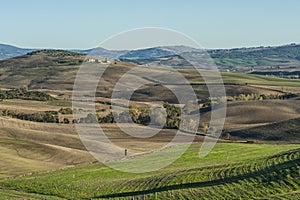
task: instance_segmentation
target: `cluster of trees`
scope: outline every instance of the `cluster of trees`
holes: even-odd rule
[[[180,124],[181,118],[181,110],[180,108],[170,104],[166,103],[165,102],[164,107],[166,110],[167,117],[165,127],[166,128],[178,129]]]
[[[209,98],[199,101],[199,109],[206,109],[209,111],[212,106],[217,105],[225,101],[242,101],[259,100],[263,100],[282,99],[287,99],[297,97],[298,95],[293,93],[277,94],[268,94],[270,95],[264,94],[258,94],[253,93],[249,94],[240,94],[236,96],[229,96],[218,98]]]
[[[276,99],[287,99],[295,97],[297,97],[297,95],[292,93],[278,94],[271,94],[267,95],[263,94],[255,94],[251,93],[253,94],[241,94],[237,96],[227,96],[227,101],[242,101],[255,100],[259,100]]]
[[[58,112],[61,114],[72,114],[73,113],[71,108],[61,108]]]
[[[32,121],[37,122],[54,123],[59,123],[58,111],[49,111],[34,113],[20,113],[13,111],[11,111],[6,109],[2,111],[2,116],[7,116],[18,119]]]
[[[151,120],[150,117],[150,109],[148,108],[131,108],[129,111],[129,117],[128,114],[124,112],[119,114],[117,117],[118,117],[118,121],[122,123],[127,123],[131,121],[131,120],[135,123],[140,124],[147,125],[149,124]]]
[[[45,55],[56,57],[60,57],[75,56],[85,56],[85,54],[84,54],[73,52],[68,51],[64,50],[56,50],[42,49],[44,50],[39,50],[28,53],[27,55],[46,54]]]
[[[43,55],[51,57],[53,57],[52,60],[52,61],[56,62],[52,64],[58,65],[69,66],[75,65],[79,65],[82,64],[84,59],[83,59],[86,55],[84,54],[73,52],[62,50],[50,50],[44,49],[46,50],[40,50],[31,52],[26,55]]]
[[[166,109],[164,110],[158,108],[154,109],[151,114],[149,108],[130,108],[128,113],[123,112],[116,116],[119,119],[115,119],[114,115],[111,112],[105,116],[101,116],[94,114],[89,113],[85,118],[75,119],[74,118],[73,123],[114,123],[117,121],[123,123],[127,123],[132,121],[135,123],[143,125],[148,125],[150,122],[155,125],[162,125],[166,128],[178,129],[181,119],[181,109],[171,104],[166,103],[162,106]],[[152,115],[152,121],[150,120]]]
[[[113,114],[111,112],[107,115],[102,117],[98,116],[97,120],[98,120],[99,123],[115,123],[115,120]]]
[[[24,87],[22,88],[7,90],[0,90],[0,100],[11,99],[19,99],[32,100],[43,101],[47,101],[54,100],[55,98],[43,92],[37,91],[29,91],[25,88]]]
[[[33,113],[20,113],[15,111],[11,111],[6,109],[2,111],[2,116],[6,116],[18,119],[32,121],[36,122],[53,123],[62,123],[66,124],[73,123],[114,123],[117,121],[123,123],[127,123],[132,121],[135,123],[143,125],[149,125],[150,121],[151,124],[159,126],[170,129],[180,129],[180,123],[184,124],[184,127],[188,127],[183,131],[194,131],[198,129],[202,132],[206,132],[208,128],[208,124],[200,124],[199,128],[197,122],[191,118],[187,120],[182,120],[181,108],[175,106],[171,104],[166,103],[163,105],[164,109],[160,108],[156,108],[151,111],[150,108],[129,108],[129,115],[123,112],[116,116],[117,120],[111,112],[105,116],[101,116],[97,114],[90,113],[85,117],[78,119],[74,119],[71,121],[67,118],[60,119],[59,114],[65,115],[66,114],[72,114],[72,108],[62,108],[58,111],[48,111]]]

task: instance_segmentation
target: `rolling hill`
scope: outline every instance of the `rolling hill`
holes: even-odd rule
[[[284,141],[294,143],[300,142],[300,118],[295,118],[293,119],[285,120],[268,124],[266,125],[256,127],[243,130],[235,131],[229,133],[234,137],[232,138],[238,138],[243,139],[243,138],[259,140],[280,141]]]
[[[113,59],[117,59],[121,56],[127,53],[129,51],[127,50],[108,50],[104,48],[98,47],[96,48],[95,48],[84,50],[70,50],[70,51],[79,53],[86,54],[90,56],[99,56],[103,58]]]
[[[275,75],[280,72],[289,71],[291,76],[298,74],[293,72],[300,69],[300,45],[290,44],[291,45],[286,45],[274,47],[262,47],[246,48],[224,49],[219,49],[207,50],[208,55],[213,59],[215,63],[221,71],[227,71],[225,70],[252,73],[254,72],[263,73],[271,75]],[[159,47],[129,51],[129,52],[121,56],[120,59],[124,61],[129,61],[145,65],[172,66],[176,68],[191,68],[190,64],[183,58],[186,56],[197,55],[197,54],[201,55],[204,51],[197,49],[179,46],[173,47]]]
[[[64,199],[231,199],[296,199],[300,197],[299,167],[300,153],[299,119],[300,119],[299,97],[279,98],[281,95],[300,94],[300,81],[287,78],[231,72],[221,72],[228,98],[227,116],[223,133],[230,133],[230,139],[219,141],[207,157],[199,159],[199,152],[205,133],[197,134],[191,146],[178,160],[167,167],[157,171],[139,174],[125,173],[115,170],[95,161],[83,145],[76,131],[75,124],[67,123],[52,123],[34,122],[16,119],[4,114],[0,118],[0,199]],[[48,93],[55,97],[44,101],[29,100],[24,98],[10,99],[0,99],[0,111],[7,110],[26,113],[34,113],[42,111],[57,111],[63,108],[71,108],[71,95],[75,78],[82,63],[87,67],[94,66],[105,75],[97,82],[96,101],[97,114],[102,115],[109,113],[110,97],[115,85],[123,75],[134,68],[139,72],[130,76],[131,80],[143,80],[149,83],[137,89],[131,98],[133,106],[151,106],[162,102],[178,103],[174,94],[159,82],[160,78],[167,77],[174,81],[167,84],[174,89],[184,83],[173,78],[172,72],[156,66],[143,67],[130,62],[113,61],[106,70],[102,64],[84,62],[86,55],[81,53],[61,50],[38,50],[16,57],[0,61],[0,83],[2,89],[26,87],[30,90],[36,90]],[[103,123],[101,127],[112,142],[121,148],[128,150],[129,156],[116,161],[114,164],[131,168],[138,168],[131,162],[139,162],[144,170],[153,163],[158,164],[188,145],[182,142],[167,148],[162,148],[172,140],[177,132],[177,129],[163,129],[156,135],[149,138],[136,138],[121,131],[122,126],[127,127],[129,124]],[[114,57],[124,53],[131,59],[148,60],[147,55],[151,55],[157,64],[162,61],[160,55],[164,55],[164,64],[181,64],[180,57],[173,57],[175,53],[195,50],[182,47],[165,47],[127,52],[110,52],[100,48],[95,51],[103,55]],[[198,97],[202,123],[208,123],[211,116],[211,109],[219,107],[203,107],[210,95],[202,77],[193,69],[176,69],[190,82]],[[251,54],[238,52],[234,52],[225,58],[221,57],[215,51],[216,59],[231,59],[230,62],[236,62],[239,56],[247,56],[252,60]],[[141,134],[146,130],[156,131],[155,127],[140,126],[133,131]],[[163,152],[163,157],[153,158],[148,152]],[[91,84],[95,74],[90,73],[85,82]],[[261,59],[270,58],[271,53],[262,53]],[[296,62],[297,58],[291,55],[287,63]],[[244,143],[243,140],[256,140],[257,144]],[[156,76],[147,76],[150,70],[156,71]],[[94,145],[102,145],[101,141],[93,141]],[[107,150],[113,151],[113,146],[106,145]],[[263,47],[252,51],[266,51]],[[73,117],[69,113],[59,117]],[[298,45],[289,45],[293,48],[298,48]],[[189,133],[180,133],[190,137]],[[113,162],[108,159],[104,162]],[[213,140],[212,135],[208,139]],[[214,79],[213,73],[210,78]],[[232,56],[241,53],[236,57]]]
[[[26,54],[30,52],[34,51],[34,49],[29,49],[19,48],[11,45],[1,44],[0,45],[0,60],[6,59],[19,56]]]
[[[189,149],[181,158],[171,165],[163,169],[149,173],[134,174],[130,173],[124,173],[105,166],[99,163],[84,165],[46,173],[34,174],[22,177],[0,180],[0,194],[10,195],[14,195],[16,199],[26,196],[45,198],[70,199],[190,199],[255,199],[259,198],[268,199],[297,199],[299,196],[299,162],[300,156],[299,145],[273,145],[243,144],[233,143],[231,144],[218,144],[212,152],[205,158],[199,160],[198,153],[200,144],[193,144]],[[159,158],[152,160],[148,160],[146,155],[122,161],[120,164],[130,164],[131,161],[136,160],[146,165],[150,162],[160,162]],[[165,150],[167,155],[181,147],[177,146],[170,149]]]
[[[58,50],[41,50],[21,56],[0,61],[0,84],[2,88],[15,88],[26,87],[30,89],[44,89],[58,91],[72,90],[77,71],[85,58],[85,54],[73,53],[68,51]],[[258,90],[270,90],[275,91],[274,89],[264,88],[264,89],[251,86],[254,85],[271,85],[279,87],[299,86],[299,81],[295,80],[265,76],[236,73],[224,72],[222,74],[229,96],[236,95],[240,93],[259,93]],[[105,72],[103,77],[100,81],[98,93],[100,96],[109,97],[116,82],[123,74],[135,67],[142,73],[147,74],[150,69],[156,71],[156,73],[161,73],[161,79],[168,73],[162,69],[154,67],[147,68],[138,66],[132,63],[120,62],[118,61],[111,64],[109,68]],[[199,94],[199,99],[208,97],[207,87],[203,86],[204,82],[203,80],[195,70],[184,70],[178,69],[193,85]],[[159,90],[153,90],[152,96],[160,97]],[[149,80],[146,76],[142,78],[153,84],[157,84],[156,80]],[[143,88],[137,92],[144,96]],[[176,85],[181,84],[178,82],[174,83],[169,83]],[[105,69],[99,65],[99,70]],[[169,72],[168,76],[172,76]]]
[[[288,71],[290,76],[299,75],[292,72],[299,71],[300,51],[300,44],[292,44],[279,46],[269,47],[234,48],[232,49],[206,49],[207,52],[222,72],[227,70],[251,73],[250,72],[264,73],[272,75],[276,75],[276,73],[284,72]],[[128,61],[145,65],[172,66],[178,68],[192,68],[183,58],[183,54],[191,55],[204,52],[202,50],[185,46],[161,46],[159,47],[155,47],[143,49],[131,50],[108,50],[100,47],[83,50],[67,50],[74,52],[111,59],[119,59],[123,61]],[[32,49],[23,49],[8,45],[0,45],[0,60],[22,55],[32,51]]]
[[[74,66],[79,66],[85,58],[84,54],[75,53],[61,50],[41,50],[37,51],[31,52],[25,55],[4,60],[0,60],[0,77],[1,87],[8,87],[8,88],[25,86],[29,88],[36,88],[43,89],[43,83],[48,81],[50,86],[51,82],[60,77],[63,80],[64,84],[67,84],[70,77],[65,74],[73,71],[75,73],[78,68],[74,68]]]

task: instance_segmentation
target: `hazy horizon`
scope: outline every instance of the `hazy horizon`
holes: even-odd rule
[[[194,39],[205,49],[250,47],[261,46],[276,46],[300,41],[299,12],[300,2],[295,0],[285,1],[273,1],[269,0],[263,1],[258,0],[243,2],[231,0],[227,1],[191,1],[187,3],[180,1],[162,1],[155,0],[150,2],[132,1],[101,1],[89,0],[84,2],[60,1],[55,0],[42,2],[37,0],[23,1],[12,0],[1,2],[0,23],[1,21],[0,43],[12,44],[15,46],[28,48],[85,49],[94,47],[111,36],[131,29],[147,27],[160,27],[175,30],[183,33]]]
[[[15,47],[25,49],[38,49],[49,49],[66,50],[87,50],[95,48],[103,48],[109,50],[135,50],[142,49],[159,47],[168,46],[179,46],[177,45],[170,45],[156,46],[152,46],[144,47],[133,49],[110,49],[99,46],[97,46],[86,48],[68,48],[58,47],[60,48],[52,47],[25,47],[12,44],[10,44],[3,42],[5,43],[0,43],[0,45],[6,45]],[[300,43],[300,42],[293,42],[289,43],[279,44],[271,45],[267,45],[251,46],[229,47],[231,48],[206,48],[207,50],[220,49],[227,49],[244,48],[248,48],[265,47],[273,47],[289,45],[294,44],[299,45]],[[198,48],[197,47],[187,46],[189,45],[182,45],[185,46],[194,48]]]

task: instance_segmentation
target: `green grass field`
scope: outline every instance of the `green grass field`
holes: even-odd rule
[[[268,198],[283,199],[288,195],[291,199],[299,197],[300,183],[300,154],[299,145],[254,144],[228,143],[219,143],[207,157],[200,159],[198,156],[200,144],[193,144],[185,154],[174,163],[167,167],[158,171],[140,174],[124,173],[105,166],[99,163],[93,164],[88,164],[51,172],[31,175],[17,178],[12,178],[0,181],[0,194],[5,194],[14,191],[11,197],[17,199],[24,195],[45,195],[45,198],[50,196],[54,198],[73,199],[89,199],[104,198],[131,199],[135,198],[144,199],[241,199]],[[135,158],[147,165],[147,162],[160,162],[160,159],[149,161],[147,155]],[[179,146],[166,150],[166,156],[182,147]],[[125,160],[123,164],[130,164],[130,161]]]
[[[23,199],[38,200],[42,200],[40,199],[47,200],[57,200],[62,199],[62,198],[51,196],[36,194],[32,194],[24,192],[17,191],[13,190],[7,190],[1,189],[0,192],[0,199],[6,199],[4,200],[15,199]]]

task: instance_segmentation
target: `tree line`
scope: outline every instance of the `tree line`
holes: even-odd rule
[[[84,117],[77,119],[72,119],[72,121],[67,118],[61,118],[62,115],[69,115],[73,113],[71,108],[62,108],[57,111],[46,111],[34,113],[25,113],[21,112],[13,111],[6,109],[2,111],[1,115],[18,119],[36,122],[51,123],[62,123],[66,124],[73,123],[116,123],[116,121],[123,123],[128,123],[133,121],[134,123],[142,125],[149,125],[149,123],[168,129],[179,129],[181,123],[188,129],[183,131],[194,131],[199,129],[200,132],[205,132],[208,128],[208,124],[200,124],[198,128],[196,121],[191,118],[187,121],[182,120],[182,113],[181,108],[166,102],[163,106],[164,109],[156,108],[151,111],[150,108],[129,108],[129,116],[127,113],[123,112],[115,115],[111,112],[105,115],[101,115],[98,113],[89,113]],[[190,109],[189,113],[193,113],[194,111]],[[187,105],[182,109],[187,109],[188,105]]]
[[[33,113],[24,113],[20,112],[12,111],[6,109],[2,111],[2,116],[6,116],[18,119],[24,120],[37,122],[54,123],[59,123],[59,119],[58,112],[56,111],[48,111]]]
[[[90,113],[85,117],[78,119],[73,119],[73,123],[114,123],[117,121],[121,123],[128,123],[132,121],[137,124],[145,125],[149,125],[150,121],[154,125],[163,125],[165,128],[178,129],[180,124],[181,118],[181,109],[171,104],[166,103],[162,106],[165,108],[165,113],[160,109],[154,109],[150,114],[150,108],[130,108],[129,113],[123,112],[114,116],[112,112],[104,116],[99,115]],[[151,114],[152,116],[152,122],[151,119]]]
[[[25,88],[21,88],[6,90],[0,90],[0,100],[11,99],[21,99],[28,100],[45,101],[50,101],[55,99],[55,98],[44,92],[36,91],[29,91]]]
[[[268,94],[270,95],[264,94],[257,94],[251,93],[253,94],[240,94],[236,96],[227,96],[227,101],[240,101],[257,100],[264,100],[281,99],[288,99],[293,98],[298,96],[298,95],[293,93],[275,94]]]

